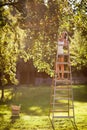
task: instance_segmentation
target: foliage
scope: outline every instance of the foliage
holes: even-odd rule
[[[86,48],[87,44],[86,37],[82,36],[81,31],[78,32],[77,29],[74,33],[73,38],[71,40],[71,51],[72,65],[78,67],[76,68],[81,70],[83,66],[84,68],[87,64],[87,46]]]
[[[82,68],[86,68],[87,64],[87,52],[86,54],[87,50],[87,34],[86,36],[87,32],[87,18],[86,5],[85,0],[83,0],[78,3],[74,3],[74,13],[73,17],[74,15],[73,20],[74,25],[73,27],[74,31],[73,36],[71,39],[71,44],[72,42],[71,49],[71,55],[73,55],[72,60],[72,64],[77,67],[77,68],[81,70]]]
[[[12,31],[15,30],[15,34],[17,33],[16,30],[17,29],[13,29],[13,25],[15,28],[17,26],[21,27],[21,29],[27,30],[26,48],[26,52],[22,49],[20,58],[21,57],[26,61],[27,57],[29,59],[33,59],[34,66],[39,70],[37,71],[44,71],[50,75],[52,76],[53,74],[53,70],[52,72],[53,66],[53,64],[55,60],[54,57],[55,57],[56,43],[58,27],[58,16],[59,18],[58,11],[58,3],[59,2],[55,1],[54,2],[50,0],[48,6],[48,7],[44,5],[45,4],[41,1],[28,1],[22,2],[19,0],[18,1],[19,3],[14,6],[15,8],[12,6],[12,10],[9,12],[11,16],[10,19],[10,20],[7,19],[7,17],[4,18],[6,18],[6,22],[8,25],[6,25],[9,31],[10,29],[11,33],[10,35],[13,36],[10,40],[14,41],[14,37],[12,33]],[[11,19],[14,15],[15,16],[15,20],[17,20],[14,26],[14,20]],[[17,17],[18,11],[20,16],[18,16]],[[18,40],[18,35],[17,38],[18,42],[21,40]],[[9,43],[9,38],[7,40]],[[10,24],[8,24],[8,20]],[[11,3],[9,2],[8,2],[9,4]],[[2,21],[5,22],[5,20]],[[13,24],[11,26],[11,23]],[[21,54],[23,53],[24,55]],[[19,22],[19,26],[18,24]],[[17,46],[19,46],[18,44]],[[27,51],[27,55],[26,53]]]
[[[1,39],[1,43],[0,47],[2,51],[1,52],[1,57],[0,70],[4,73],[1,73],[2,78],[2,82],[4,78],[5,79],[4,84],[8,83],[7,82],[8,77],[12,83],[13,82],[15,81],[16,65],[16,63],[18,59],[18,57],[23,58],[25,62],[28,60],[32,60],[35,67],[38,71],[42,71],[47,73],[51,76],[53,76],[53,69],[55,61],[57,40],[59,33],[64,30],[68,31],[69,35],[73,37],[69,39],[71,40],[71,46],[72,64],[80,68],[85,67],[87,64],[87,53],[86,55],[87,47],[87,38],[85,35],[87,32],[87,20],[86,5],[85,0],[79,1],[79,2],[72,0],[74,1],[68,0],[49,0],[47,4],[46,3],[45,5],[43,0],[34,0],[20,1],[22,0],[12,1],[6,0],[6,2],[2,0],[2,4],[0,11],[1,18],[0,25]],[[24,35],[26,32],[26,38],[23,42]],[[3,6],[3,5],[7,5],[5,4],[7,3],[8,6]],[[75,46],[77,45],[78,47]],[[10,58],[13,57],[12,59]]]
[[[3,7],[5,8],[1,8],[2,14],[1,12],[2,16],[3,19],[4,17],[4,20],[2,19],[2,23],[4,22],[4,24],[5,25],[1,24],[0,25],[0,35],[1,33],[0,38],[0,70],[1,82],[2,86],[8,84],[6,83],[10,82],[14,84],[17,84],[18,82],[16,78],[16,63],[18,59],[18,57],[23,49],[24,49],[23,39],[24,35],[24,31],[18,27],[17,22],[17,18],[12,16],[10,12],[11,10],[11,8],[7,7]]]
[[[71,24],[68,22],[68,14],[71,15],[67,12],[69,12],[70,8],[68,8],[68,2],[65,0],[65,4],[63,6],[63,1],[61,1],[53,0],[55,1],[49,0],[47,5],[48,6],[44,5],[43,1],[27,1],[26,5],[27,15],[21,19],[19,19],[20,27],[26,30],[27,32],[26,47],[26,51],[30,59],[34,60],[33,61],[34,66],[36,67],[38,71],[44,71],[50,75],[51,76],[53,76],[53,69],[55,61],[57,40],[59,33],[64,30],[69,30],[70,27],[67,27]],[[60,29],[59,27],[60,25]],[[66,18],[66,21],[65,20]],[[66,26],[65,24],[66,23]],[[59,32],[58,31],[59,29]]]

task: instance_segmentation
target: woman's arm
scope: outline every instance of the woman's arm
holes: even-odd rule
[[[64,39],[64,46],[67,46],[68,44],[68,40]]]

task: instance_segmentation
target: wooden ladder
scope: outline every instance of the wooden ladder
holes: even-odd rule
[[[64,49],[64,54],[61,55],[64,57],[64,62],[59,62],[58,60],[59,56],[57,52],[56,61],[56,66],[59,65],[63,64],[64,66],[64,79],[58,79],[56,72],[55,71],[54,77],[52,83],[51,91],[50,106],[50,116],[52,120],[53,123],[55,117],[56,118],[70,118],[74,119],[74,123],[75,121],[74,106],[73,92],[72,83],[72,76],[71,69],[70,58],[69,45],[68,43],[67,47],[63,47]],[[60,71],[62,70],[59,70],[60,76],[62,72]]]

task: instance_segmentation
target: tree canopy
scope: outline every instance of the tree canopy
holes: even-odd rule
[[[25,63],[28,60],[32,60],[35,67],[39,71],[45,72],[51,76],[54,74],[53,69],[55,61],[56,52],[56,48],[58,36],[61,31],[66,30],[69,34],[69,38],[71,45],[71,55],[72,65],[80,69],[87,66],[87,35],[86,37],[87,29],[87,12],[86,8],[87,4],[86,4],[85,0],[78,1],[74,0],[48,0],[48,3],[44,4],[44,0],[27,0],[23,1],[19,0],[2,0],[0,3],[0,56],[0,73],[2,84],[7,84],[7,80],[13,83],[17,83],[16,76],[16,64],[19,58],[25,59]]]
[[[12,84],[17,84],[16,75],[16,63],[21,53],[23,53],[24,47],[25,46],[23,41],[25,33],[24,32],[21,28],[19,28],[17,21],[17,17],[14,17],[11,12],[13,10],[7,6],[2,6],[4,7],[0,8],[1,21],[0,22],[0,74],[1,84],[4,85],[8,83],[9,82],[14,83]]]
[[[73,31],[73,35],[71,40],[72,54],[72,61],[73,65],[77,67],[79,70],[80,68],[80,70],[85,68],[85,72],[87,68],[87,34],[86,36],[87,32],[87,4],[85,0],[82,0],[76,3],[76,1],[74,1],[73,6],[73,24],[74,22]]]

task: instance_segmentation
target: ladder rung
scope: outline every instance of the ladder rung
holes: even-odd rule
[[[60,106],[68,105],[68,103],[59,103],[61,102],[57,103],[53,103],[52,101],[51,105],[55,104],[56,105],[62,105]]]
[[[53,100],[72,100],[72,98],[56,98]]]
[[[56,62],[56,64],[69,64],[70,66],[70,62]]]
[[[72,85],[66,85],[68,86],[64,85],[58,85],[56,86],[51,86],[52,89],[74,89],[70,86]]]
[[[62,95],[55,94],[57,95],[52,95],[52,97],[61,97],[59,98],[63,97],[67,97],[67,98],[72,96],[73,95],[68,95],[60,94]]]
[[[61,85],[62,86],[66,85],[65,86],[69,85],[73,85],[71,83],[67,82],[67,83],[56,81],[54,85],[57,86]]]
[[[71,83],[72,81],[68,79],[59,79],[55,78],[54,80],[57,82],[67,83]]]
[[[63,73],[71,73],[70,71],[64,71]],[[59,71],[59,73],[62,73],[62,72],[63,71]],[[56,74],[55,73],[55,75],[56,75]]]
[[[55,90],[64,90],[69,91],[70,89],[73,90],[70,88],[55,88]]]
[[[51,86],[54,90],[55,88],[58,89],[56,88],[61,89],[73,89],[71,86],[71,84],[67,85],[64,84],[64,85],[59,86],[61,85]],[[69,87],[68,88],[68,86],[69,86]]]
[[[61,112],[68,112],[70,110],[51,110],[51,112],[56,112],[54,113],[58,112],[56,113]]]
[[[57,88],[65,88],[69,89],[72,88],[72,85],[69,85],[65,86],[67,85],[60,86],[62,85],[58,85],[54,87]]]
[[[68,106],[68,105],[66,106],[65,105],[58,105],[54,103],[51,103],[51,105],[55,105],[54,107],[56,108],[57,107],[57,110],[58,108],[62,108],[63,109],[65,108],[65,109],[74,109],[74,105],[71,106],[70,105]],[[58,106],[58,107],[57,106]]]
[[[74,116],[53,116],[53,118],[74,118]]]
[[[70,85],[65,86],[67,85],[60,85],[52,86],[52,88],[56,88],[63,89],[71,89],[72,87],[72,85],[68,84]]]
[[[58,87],[60,88],[54,86],[53,89],[56,91],[62,91],[60,90],[64,91],[62,90],[71,91],[73,90],[73,88],[69,88],[65,87],[67,88],[64,88],[60,87],[62,88]]]

